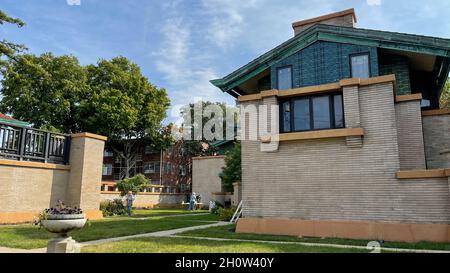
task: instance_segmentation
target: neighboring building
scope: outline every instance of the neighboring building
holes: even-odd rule
[[[184,154],[182,142],[176,142],[173,146],[166,150],[155,151],[148,145],[138,153],[132,163],[133,168],[131,169],[130,178],[138,174],[143,174],[149,179],[151,184],[165,186],[171,192],[191,192],[192,170],[192,159]],[[103,185],[107,186],[109,190],[114,190],[116,182],[122,180],[125,175],[125,169],[123,160],[116,156],[112,150],[105,148],[104,155],[103,175],[102,177]],[[214,147],[218,150],[217,155],[224,154],[231,146],[234,141],[215,141],[210,144]],[[206,144],[205,149],[208,147]]]
[[[380,239],[394,241],[450,241],[450,110],[439,109],[438,102],[450,68],[450,40],[432,37],[355,28],[356,16],[352,9],[294,23],[294,37],[223,78],[211,81],[215,86],[237,98],[241,105],[247,109],[254,106],[279,106],[279,116],[268,116],[266,123],[277,122],[278,128],[274,134],[258,135],[258,140],[246,140],[250,130],[256,130],[258,124],[245,111],[241,113],[242,132],[242,196],[244,203],[243,218],[238,221],[237,232],[279,234],[321,237],[342,237],[360,239]]]
[[[26,127],[30,127],[32,125],[28,123],[23,121],[20,121],[2,113],[0,113],[0,123],[7,125],[14,126]]]

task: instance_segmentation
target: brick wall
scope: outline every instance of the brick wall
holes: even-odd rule
[[[359,53],[370,52],[370,61],[372,77],[378,76],[378,62],[377,49],[373,47],[362,46],[319,41],[310,46],[278,62],[271,67],[271,81],[273,90],[277,88],[277,68],[291,65],[293,70],[293,86],[294,88],[324,84],[337,82],[342,79],[350,78],[350,64],[349,55]]]
[[[217,156],[215,157],[203,157],[193,158],[193,168],[192,172],[193,180],[192,189],[197,195],[200,194],[202,198],[201,201],[205,206],[208,206],[209,202],[214,199],[212,193],[215,192],[222,192],[222,184],[221,179],[219,175],[222,171],[222,169],[225,165],[224,156]]]
[[[399,152],[400,160],[400,168],[403,170],[417,170],[426,169],[424,141],[422,126],[421,109],[420,100],[416,100],[412,101],[406,101],[395,104],[398,133]],[[442,133],[442,127],[437,129]]]
[[[396,108],[393,97],[393,84],[384,83],[359,88],[358,92],[354,92],[358,96],[361,126],[365,131],[361,147],[349,147],[345,138],[280,142],[278,151],[269,153],[261,151],[259,141],[242,141],[242,185],[245,217],[296,218],[310,220],[375,221],[384,222],[427,223],[450,223],[450,209],[449,186],[447,178],[399,180],[395,176],[400,167]],[[245,106],[258,101],[241,103]]]
[[[445,115],[425,116],[423,118],[423,125],[427,166],[429,168],[450,168],[450,115],[449,114]]]

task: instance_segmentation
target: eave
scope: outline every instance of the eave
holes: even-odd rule
[[[212,80],[211,83],[222,90],[223,92],[227,92],[243,83],[267,69],[276,62],[301,50],[318,41],[323,41],[352,44],[419,53],[426,54],[448,58],[450,57],[450,39],[447,39],[401,33],[345,27],[318,24],[311,27],[280,45],[226,76],[220,79]]]

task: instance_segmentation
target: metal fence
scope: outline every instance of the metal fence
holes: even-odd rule
[[[70,136],[63,134],[49,132],[26,127],[14,126],[4,123],[0,123],[0,158],[24,161],[30,161],[60,164],[68,164],[70,147]]]

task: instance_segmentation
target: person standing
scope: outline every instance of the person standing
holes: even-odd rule
[[[135,199],[135,195],[131,192],[133,191],[129,191],[126,196],[126,200],[127,206],[128,216],[131,217],[132,211],[133,203]]]
[[[196,199],[196,194],[197,193],[193,192],[190,199],[189,206],[189,210],[195,210],[197,198]]]

